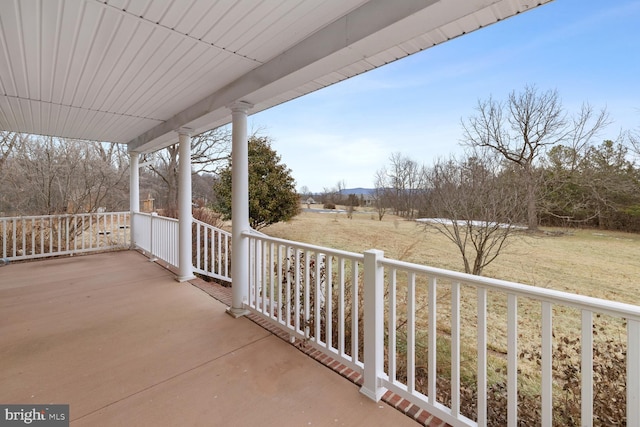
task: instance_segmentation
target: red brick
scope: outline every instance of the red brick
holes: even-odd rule
[[[429,425],[432,420],[432,415],[428,412],[424,410],[422,410],[418,415],[416,418],[416,421],[423,425]]]
[[[413,405],[408,409],[409,410],[405,413],[414,419],[420,410],[419,406]]]
[[[389,404],[395,407],[397,407],[400,402],[402,399],[400,395],[395,394],[394,393],[388,401]]]
[[[354,382],[356,382],[360,375],[358,372],[354,371],[347,377],[347,378]]]
[[[430,422],[430,426],[439,427],[445,427],[447,424],[445,422],[438,418],[434,416]]]
[[[400,410],[404,412],[406,412],[409,407],[411,404],[408,400],[404,400],[404,398],[396,407]]]

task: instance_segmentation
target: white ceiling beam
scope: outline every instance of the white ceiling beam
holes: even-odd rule
[[[390,2],[386,0],[372,0],[330,24],[276,57],[243,75],[231,83],[128,142],[129,151],[140,152],[159,147],[152,147],[153,141],[203,116],[241,99],[264,86],[268,85],[345,48],[415,13],[436,3],[439,0],[404,0],[400,2]]]

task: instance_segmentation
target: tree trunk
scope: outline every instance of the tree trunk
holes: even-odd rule
[[[536,184],[534,175],[532,167],[528,164],[525,168],[527,210],[527,214],[528,230],[532,231],[536,231],[538,228],[537,207],[536,200]]]
[[[167,202],[165,215],[177,218],[178,210],[178,185],[177,178],[173,175],[169,175],[167,181]]]

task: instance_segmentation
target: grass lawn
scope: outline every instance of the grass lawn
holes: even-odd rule
[[[640,305],[640,235],[602,230],[543,228],[541,233],[517,235],[503,250],[501,255],[483,271],[484,276],[599,298]],[[436,230],[426,231],[423,225],[388,214],[379,222],[375,212],[359,210],[350,220],[345,213],[303,212],[291,221],[272,225],[261,231],[275,237],[360,253],[368,249],[383,249],[386,257],[456,271],[464,271],[462,259],[456,246]],[[624,355],[626,346],[626,329],[622,320],[604,316],[594,316],[594,370],[599,363],[603,370],[597,370],[594,410],[596,417],[623,419],[624,410],[624,366],[610,357]],[[555,415],[558,425],[571,425],[574,419],[579,419],[579,389],[575,389],[580,373],[572,367],[579,365],[580,314],[578,310],[554,306],[553,322],[554,342],[554,406],[561,415]],[[518,308],[519,395],[522,419],[534,422],[539,419],[541,312],[540,303],[521,299]],[[489,292],[488,299],[489,385],[496,413],[506,413],[506,399],[503,393],[506,380],[506,295]],[[462,331],[462,378],[466,396],[471,396],[475,387],[476,303],[474,288],[463,288],[461,304]],[[439,344],[438,381],[444,380],[443,389],[450,375],[447,358],[450,326],[448,284],[438,281],[438,318]],[[417,291],[417,311],[426,318],[417,320],[417,365],[426,370],[426,338],[422,337],[426,323],[427,295]],[[462,412],[473,418],[474,407],[468,407]],[[403,354],[398,354],[398,364],[402,363]],[[501,415],[492,420],[501,424]],[[439,400],[446,404],[446,398],[439,396]]]
[[[588,229],[546,229],[536,236],[524,235],[515,238],[495,261],[484,269],[484,276],[632,304],[640,305],[640,235],[620,232]],[[461,257],[456,246],[435,230],[426,232],[421,224],[388,214],[378,222],[376,212],[355,212],[352,219],[348,219],[345,213],[326,213],[304,212],[288,222],[275,224],[261,230],[271,236],[360,253],[368,249],[379,249],[385,251],[385,257],[436,267],[459,271],[464,271]]]

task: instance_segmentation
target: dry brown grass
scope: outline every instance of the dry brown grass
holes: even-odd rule
[[[640,305],[640,295],[637,291],[637,282],[640,275],[640,235],[610,231],[547,229],[535,235],[524,234],[512,240],[497,260],[484,270],[485,276],[594,297]],[[324,213],[304,212],[289,222],[272,225],[262,231],[271,236],[360,253],[371,248],[383,250],[386,257],[463,272],[463,265],[456,246],[439,233],[432,231],[426,232],[422,225],[388,214],[379,222],[375,212],[363,212],[361,208],[348,220],[346,213]],[[539,359],[541,311],[539,303],[520,299],[518,310],[519,314],[520,390],[523,405],[531,406],[530,415],[534,420],[538,411],[539,377]],[[488,306],[489,384],[500,390],[506,380],[506,296],[489,291]],[[576,310],[563,307],[554,307],[554,345],[563,356],[554,360],[559,377],[570,366],[579,365],[579,352],[562,345],[563,340],[573,340],[580,334],[580,313]],[[461,313],[463,327],[462,331],[463,353],[463,383],[471,384],[475,382],[476,309],[475,290],[467,288],[462,290]],[[601,346],[620,345],[625,347],[626,333],[623,321],[605,316],[594,318],[595,343]],[[438,328],[445,338],[450,328],[448,304],[448,283],[438,283]],[[427,296],[420,285],[416,292],[418,311],[426,316]],[[439,376],[446,380],[449,375],[446,361],[438,368]],[[557,397],[568,398],[558,382]],[[423,334],[425,324],[418,319],[418,335]],[[611,376],[610,384],[619,380],[617,370]],[[615,407],[606,402],[600,402],[600,408]],[[426,363],[419,355],[418,366]],[[446,338],[442,345],[446,354]]]
[[[485,269],[484,276],[496,278],[589,296],[640,305],[640,294],[637,290],[640,273],[640,235],[613,231],[544,229],[547,233],[520,236],[513,240],[496,260]],[[288,222],[271,225],[261,231],[271,236],[360,253],[368,249],[381,249],[387,257],[452,270],[463,271],[462,261],[456,247],[442,235],[434,231],[426,232],[419,224],[388,214],[379,222],[374,212],[364,212],[361,208],[349,220],[345,213],[320,213],[304,212]]]
[[[637,289],[640,272],[640,235],[611,231],[546,229],[541,233],[534,235],[521,235],[513,239],[500,256],[484,270],[485,276],[593,297],[640,305],[640,294]],[[350,220],[345,213],[326,213],[304,212],[287,223],[275,224],[262,230],[271,236],[360,253],[373,248],[383,250],[387,257],[451,270],[464,271],[458,248],[437,231],[427,231],[416,222],[388,214],[379,222],[374,212],[363,212],[361,208]],[[506,296],[489,294],[489,333],[492,349],[498,352],[506,352]],[[525,321],[520,332],[523,341],[538,342],[541,315],[539,304],[522,300],[519,310]],[[554,306],[554,332],[560,336],[565,335],[572,336],[580,328],[578,311]],[[475,310],[475,293],[471,290],[463,291],[463,321],[474,322]],[[597,319],[598,327],[604,327],[604,336],[619,335],[620,321],[604,317]],[[439,314],[443,331],[448,329],[448,313]]]

